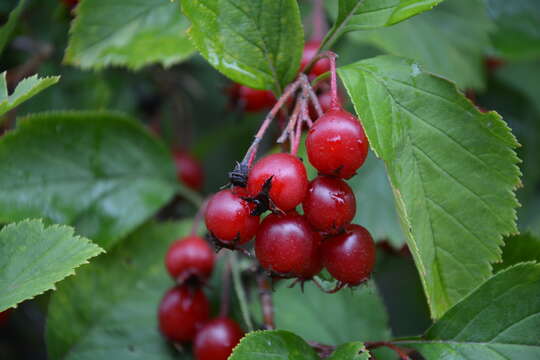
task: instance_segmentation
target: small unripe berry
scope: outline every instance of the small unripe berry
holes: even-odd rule
[[[159,328],[163,335],[172,341],[181,342],[185,342],[193,340],[197,332],[208,319],[210,310],[208,301],[203,291],[198,288],[193,288],[186,286],[178,286],[169,290],[164,296],[159,306],[158,312]]]
[[[302,162],[294,155],[282,153],[277,153],[266,156],[257,162],[250,171],[248,179],[248,191],[252,197],[260,193],[267,180],[271,181],[269,196],[276,207],[284,211],[292,210],[303,201],[307,191],[308,183],[306,169]]]
[[[194,341],[194,353],[197,360],[227,360],[235,346],[239,343],[240,339],[244,336],[244,333],[237,323],[232,319],[224,317],[220,317],[212,320],[205,324],[198,332]]]
[[[213,270],[215,258],[215,254],[207,242],[199,236],[188,236],[174,242],[169,248],[165,258],[166,267],[170,275],[180,283],[187,280],[192,277],[203,282],[209,278]]]
[[[327,239],[322,243],[321,251],[323,258],[323,264],[331,275],[337,280],[348,285],[353,286],[360,284],[368,279],[372,271],[375,264],[376,251],[374,242],[369,232],[362,226],[351,224],[346,227],[345,233]]]

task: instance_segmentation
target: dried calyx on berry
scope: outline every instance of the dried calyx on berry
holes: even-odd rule
[[[228,173],[228,178],[231,185],[240,187],[245,188],[247,185],[249,169],[248,165],[242,162],[238,162],[237,164],[232,171]]]

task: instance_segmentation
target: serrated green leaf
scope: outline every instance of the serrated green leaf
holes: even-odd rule
[[[457,83],[460,88],[477,88],[481,89],[485,86],[484,63],[484,53],[490,46],[489,35],[493,28],[493,24],[486,14],[485,6],[482,0],[452,0],[444,2],[431,11],[392,27],[370,31],[350,34],[353,40],[360,43],[368,43],[388,53],[413,59],[421,63],[426,70],[448,78]]]
[[[482,113],[456,89],[454,84],[424,71],[413,61],[391,56],[381,56],[339,68],[339,75],[344,82],[366,131],[373,151],[385,162],[404,230],[422,280],[433,318],[437,318],[491,275],[491,263],[500,260],[502,236],[516,232],[516,208],[518,204],[514,192],[519,180],[518,158],[513,150],[518,144],[504,121],[496,112]]]
[[[344,33],[356,30],[366,30],[389,26],[400,22],[431,9],[444,0],[339,0],[338,14],[334,24],[326,36],[323,42],[323,47],[329,47]]]
[[[194,50],[185,32],[189,23],[181,14],[178,1],[162,0],[124,0],[120,2],[105,0],[84,0],[76,8],[76,16],[70,31],[70,37],[65,59],[67,63],[86,68],[98,69],[112,65],[118,65],[137,70],[146,65],[154,63],[159,63],[166,67],[179,62],[193,54]]]
[[[0,27],[0,54],[3,52],[4,48],[17,24],[19,18],[26,4],[26,0],[20,0],[18,4],[10,13],[7,22]]]
[[[369,353],[362,342],[351,342],[339,346],[336,349],[327,360],[368,360],[371,358]]]
[[[172,283],[163,265],[163,259],[169,245],[175,239],[188,233],[191,222],[174,222],[176,223],[149,224],[144,226],[107,254],[98,258],[95,262],[79,271],[76,276],[62,283],[52,297],[49,306],[46,339],[50,359],[72,360],[111,359],[122,360],[127,359],[154,360],[187,359],[187,355],[175,354],[159,332],[157,322],[157,310],[160,299]]]
[[[497,0],[487,0],[487,5],[490,15],[497,25],[497,29],[491,36],[493,45],[500,56],[516,60],[519,59],[534,59],[540,57],[540,7],[537,0],[521,0],[517,1]]]
[[[228,360],[260,360],[264,359],[279,360],[321,360],[313,349],[300,337],[290,332],[281,330],[272,330],[270,331],[255,331],[246,335],[235,348]]]
[[[334,294],[326,294],[311,283],[305,283],[303,294],[300,288],[289,288],[285,286],[279,286],[273,294],[275,314],[275,320],[277,328],[290,331],[306,339],[330,345],[336,345],[355,340],[370,341],[387,340],[390,336],[387,313],[375,285],[371,282],[350,291],[340,291]],[[324,315],[321,315],[321,309],[324,309]]]
[[[521,262],[535,261],[540,263],[540,239],[529,233],[526,233],[517,235],[505,239],[505,246],[503,247],[502,262],[500,263],[494,264],[494,271],[496,272],[517,264]]]
[[[196,47],[211,65],[233,80],[253,88],[262,89],[270,89],[280,93],[283,89],[297,74],[303,47],[303,31],[297,2],[293,0],[182,0],[182,9],[192,24],[189,32]]]
[[[540,265],[528,263],[518,265],[498,273],[483,284],[470,295],[451,309],[429,329],[422,339],[400,342],[401,345],[418,349],[426,360],[467,360],[471,359],[480,360],[506,359],[525,360],[534,360],[540,358],[540,339],[538,332],[540,325]]]
[[[20,222],[6,225],[0,232],[0,289],[0,312],[17,304],[54,288],[55,283],[74,273],[75,268],[87,263],[89,259],[104,251],[89,240],[75,235],[72,227],[55,225],[45,227],[41,220],[26,220]]]
[[[144,221],[166,203],[179,185],[176,180],[173,162],[167,149],[136,122],[115,113],[97,112],[65,112],[61,113],[45,113],[20,119],[17,129],[0,138],[0,220],[4,222],[14,221],[30,217],[43,217],[52,222],[74,225],[80,233],[91,238],[104,248],[110,248],[115,242]]]
[[[59,76],[39,78],[37,74],[24,79],[18,83],[12,94],[8,95],[6,79],[6,72],[0,73],[0,116],[1,116],[10,110],[52,85],[58,82],[60,78]]]

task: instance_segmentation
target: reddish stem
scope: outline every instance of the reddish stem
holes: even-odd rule
[[[257,277],[257,281],[259,289],[259,293],[260,297],[264,323],[267,330],[271,330],[275,328],[274,315],[273,303],[272,299],[271,288],[268,278],[263,274],[259,274]]]
[[[401,360],[412,360],[410,356],[408,354],[409,351],[405,349],[399,347],[390,342],[382,341],[378,341],[380,342],[365,342],[365,347],[369,350],[370,350],[382,347],[386,347],[392,350],[399,356]]]
[[[330,65],[330,77],[331,79],[330,84],[331,102],[330,109],[340,109],[341,107],[340,102],[338,96],[337,82],[336,61],[337,55],[334,53],[329,51],[324,54],[329,59]]]
[[[311,39],[313,41],[321,42],[328,29],[325,17],[324,9],[322,0],[313,0],[312,20],[313,28]]]

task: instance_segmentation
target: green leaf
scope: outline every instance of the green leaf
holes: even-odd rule
[[[328,48],[344,33],[356,30],[366,30],[389,26],[393,25],[414,16],[431,9],[444,0],[339,0],[339,5],[337,17],[334,24],[326,36],[323,42],[323,47]]]
[[[60,77],[58,76],[39,78],[37,74],[24,79],[18,83],[12,94],[8,95],[6,76],[6,72],[0,73],[0,116],[1,116],[10,110],[59,81]]]
[[[261,359],[276,360],[319,360],[318,356],[312,348],[300,337],[290,332],[281,330],[274,330],[270,331],[255,331],[246,335],[235,348],[228,360],[257,360]]]
[[[540,323],[540,265],[528,263],[518,265],[498,273],[483,284],[470,295],[454,307],[429,329],[422,339],[400,342],[400,345],[417,349],[428,360],[442,359],[455,360],[488,360],[499,359],[534,360],[540,358],[540,339],[538,332]]]
[[[487,4],[489,13],[497,25],[497,29],[492,35],[493,44],[499,55],[511,59],[532,59],[540,57],[540,7],[537,0],[522,0],[518,1],[496,0],[487,0]]]
[[[62,283],[52,297],[49,306],[46,339],[50,359],[114,359],[119,360],[130,359],[163,360],[185,358],[174,354],[159,332],[157,322],[157,310],[159,302],[164,293],[172,284],[163,264],[163,259],[169,245],[175,239],[188,233],[191,222],[155,223],[144,226],[111,251],[80,271],[76,276]]]
[[[369,353],[362,342],[351,342],[339,346],[332,354],[327,360],[368,360],[371,358]]]
[[[516,208],[518,204],[514,192],[519,180],[518,158],[513,150],[518,144],[506,124],[496,112],[482,113],[456,89],[454,84],[424,71],[413,61],[391,56],[382,56],[349,65],[338,70],[349,93],[368,136],[372,150],[385,162],[404,230],[422,280],[433,318],[437,318],[491,275],[491,263],[500,260],[502,236],[516,232]]]
[[[18,128],[0,138],[0,221],[7,222],[32,217],[43,217],[52,222],[74,225],[80,233],[91,238],[104,248],[110,248],[115,242],[144,221],[168,201],[178,186],[171,157],[166,148],[134,121],[114,113],[98,112],[63,112],[34,115],[19,120]]]
[[[494,26],[486,13],[485,5],[482,0],[451,0],[443,3],[431,11],[392,27],[351,34],[352,39],[361,43],[368,43],[390,54],[414,59],[424,65],[426,70],[448,78],[456,82],[460,88],[481,88],[485,87],[484,62],[484,53],[490,46],[489,35]]]
[[[182,8],[185,14],[193,23],[189,33],[197,48],[212,66],[233,80],[253,88],[273,90],[280,93],[287,84],[294,79],[298,71],[303,47],[303,31],[297,2],[293,0],[182,0]]]
[[[17,223],[9,224],[0,230],[0,289],[0,312],[46,291],[54,288],[55,283],[74,273],[75,268],[87,263],[89,259],[101,253],[102,249],[87,239],[75,235],[72,227],[53,225],[45,228],[41,220],[27,220]]]
[[[328,294],[323,292],[310,282],[305,284],[303,294],[299,287],[291,288],[284,286],[277,288],[273,295],[275,314],[275,320],[277,328],[293,332],[306,339],[330,345],[336,345],[360,339],[364,341],[376,341],[388,339],[390,335],[387,313],[376,288],[371,281],[368,285],[364,285],[352,291],[340,291],[334,294]],[[324,314],[321,314],[321,309],[324,309]]]
[[[162,0],[124,0],[120,2],[105,0],[84,0],[76,8],[76,16],[70,31],[70,37],[65,59],[67,63],[86,68],[98,69],[112,65],[120,65],[136,70],[148,64],[159,63],[165,66],[170,66],[183,60],[190,56],[194,50],[185,32],[189,23],[181,14],[178,1]]]
[[[18,4],[10,13],[7,22],[0,27],[0,54],[2,53],[5,46],[10,38],[13,31],[18,22],[18,20],[26,4],[26,0],[20,0]]]
[[[531,261],[540,262],[540,239],[529,233],[523,233],[525,234],[516,235],[505,239],[505,246],[503,247],[502,262],[500,263],[494,264],[494,271],[499,271],[522,262],[526,262]]]

